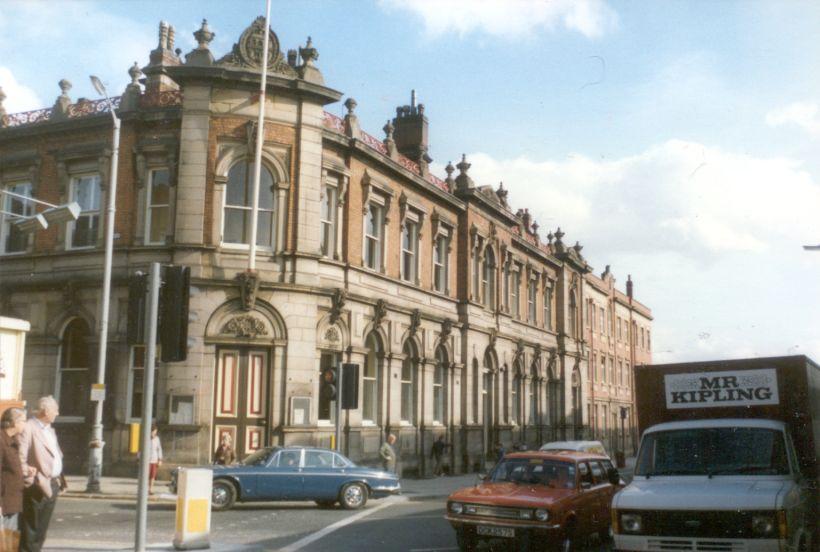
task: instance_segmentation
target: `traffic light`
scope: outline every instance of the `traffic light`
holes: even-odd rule
[[[359,370],[359,364],[350,364],[344,363],[342,368],[341,409],[358,409]]]
[[[187,357],[187,343],[190,278],[190,268],[181,266],[167,266],[164,270],[163,284],[160,295],[159,322],[161,353],[161,361],[166,362],[184,361]]]
[[[129,286],[127,320],[127,343],[130,345],[141,345],[145,344],[145,338],[144,334],[146,311],[146,297],[148,277],[146,274],[139,273],[130,277],[128,285]]]
[[[327,367],[321,372],[320,399],[324,402],[336,401],[337,396],[337,375],[335,367]]]

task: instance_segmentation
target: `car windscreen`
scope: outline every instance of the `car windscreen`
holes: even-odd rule
[[[642,443],[636,467],[635,475],[649,476],[656,475],[780,475],[790,473],[782,431],[764,428],[732,427],[715,428],[711,427],[652,432],[646,434]]]
[[[492,482],[511,482],[523,484],[542,485],[553,488],[575,488],[575,465],[571,463],[552,460],[544,460],[536,458],[505,458],[494,468],[488,479]]]
[[[260,449],[252,453],[244,458],[240,463],[247,466],[265,464],[269,458],[272,451],[272,449],[267,448],[263,449]]]

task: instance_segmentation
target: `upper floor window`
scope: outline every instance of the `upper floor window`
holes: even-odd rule
[[[492,309],[495,305],[495,270],[496,266],[494,253],[492,248],[488,247],[485,252],[482,274],[482,290],[484,307]]]
[[[401,276],[403,280],[413,283],[417,283],[418,265],[419,235],[419,221],[408,215],[405,220],[402,229],[402,239]]]
[[[520,267],[516,266],[511,275],[510,291],[511,315],[517,318],[520,316],[520,302],[519,298],[520,288]]]
[[[544,303],[543,307],[544,325],[545,328],[551,330],[552,328],[552,289],[549,285],[545,285],[543,294],[544,298],[543,299]]]
[[[76,221],[69,222],[68,231],[68,249],[91,247],[96,246],[100,220],[100,209],[101,197],[100,178],[98,174],[91,174],[73,177],[70,184],[70,200],[79,203],[81,210],[80,215]]]
[[[602,307],[600,308],[599,309],[599,325],[600,325],[599,329],[600,333],[604,335],[606,334],[606,330],[605,317],[604,309]]]
[[[531,278],[529,282],[528,291],[528,315],[530,323],[535,324],[537,316],[536,302],[537,298],[537,279]]]
[[[578,328],[577,326],[578,310],[576,295],[574,290],[570,292],[569,299],[569,323],[568,334],[572,336],[576,336]]]
[[[505,311],[508,312],[510,311],[510,299],[509,295],[510,291],[510,263],[508,262],[504,264],[503,273],[503,306]]]
[[[28,234],[20,230],[14,223],[16,214],[25,217],[34,215],[34,206],[31,202],[10,195],[2,194],[0,198],[0,204],[4,213],[0,213],[0,253],[6,254],[23,252],[27,249],[28,241]],[[18,183],[4,187],[5,191],[22,196],[31,197],[32,193],[31,183]]]
[[[646,348],[647,350],[651,350],[650,332],[647,328],[646,333]]]
[[[150,170],[150,180],[148,189],[145,240],[146,244],[165,244],[170,222],[170,172],[166,167]]]
[[[384,237],[384,206],[376,203],[370,203],[367,208],[365,226],[364,263],[366,267],[375,270],[381,270],[382,264],[382,252]]]
[[[223,230],[223,243],[235,245],[250,245],[252,216],[253,194],[253,180],[252,165],[246,159],[233,165],[229,171],[225,196]],[[269,248],[274,248],[275,230],[275,214],[274,181],[271,173],[266,167],[262,165],[259,185],[257,230],[256,245]]]
[[[447,370],[448,366],[447,353],[443,347],[439,347],[436,351],[435,356],[435,365],[433,377],[433,423],[445,423],[447,418],[447,397],[448,393],[447,378]]]
[[[323,256],[329,257],[333,257],[335,252],[336,241],[339,192],[338,187],[325,184],[322,190],[320,219],[321,229],[321,252]]]
[[[433,284],[435,291],[442,293],[447,293],[449,274],[449,234],[440,234],[436,237],[433,258]]]

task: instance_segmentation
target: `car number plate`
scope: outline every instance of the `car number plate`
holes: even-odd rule
[[[502,527],[484,526],[477,526],[476,531],[478,535],[495,537],[510,538],[515,538],[515,532],[513,528]]]

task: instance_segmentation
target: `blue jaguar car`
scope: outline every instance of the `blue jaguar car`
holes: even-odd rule
[[[213,473],[212,510],[227,510],[237,502],[272,501],[315,501],[321,508],[332,508],[337,502],[345,509],[357,509],[363,507],[369,498],[379,499],[401,491],[399,479],[395,474],[376,469],[357,466],[346,457],[332,450],[306,447],[266,447],[251,454],[238,464],[229,466],[212,466]],[[171,489],[175,491],[176,475],[175,471],[172,475]]]

